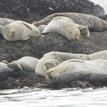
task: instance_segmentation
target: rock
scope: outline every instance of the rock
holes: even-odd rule
[[[102,16],[103,19],[107,21],[107,13],[103,18]]]
[[[58,34],[54,33],[50,33],[44,36],[45,37],[32,38],[28,40],[24,41],[19,41],[11,42],[7,41],[0,37],[0,44],[1,42],[0,49],[0,61],[5,60],[9,61],[10,62],[14,60],[16,60],[24,56],[30,56],[40,58],[44,54],[51,51],[61,51],[65,52],[82,53],[87,53],[87,54],[102,50],[107,49],[107,31],[103,32],[93,32],[89,38],[83,38],[79,41],[70,41]],[[38,20],[52,13],[59,12],[78,12],[92,14],[101,17],[105,17],[105,15],[104,11],[102,7],[98,5],[96,5],[88,0],[6,0],[4,3],[4,0],[0,0],[0,17],[2,17],[14,19],[24,20],[30,22],[34,20]],[[7,67],[5,71],[4,69],[4,72],[0,72],[0,89],[13,88],[20,88],[26,85],[31,87],[34,86],[39,87],[46,85],[47,82],[45,78],[37,77],[33,78],[29,76],[27,77],[21,77],[22,73],[20,73],[20,71],[10,69],[7,73]],[[1,20],[0,23],[1,25],[0,28],[2,28],[3,24]]]
[[[94,87],[92,88],[97,87],[102,87],[99,85],[100,86],[96,85],[96,86],[87,81],[75,81],[66,83],[62,82],[59,83],[54,80],[53,81],[48,83],[46,86],[46,88],[55,89],[59,89],[71,87],[74,88],[85,88]],[[60,82],[60,79],[59,80]]]
[[[28,40],[24,41],[20,41],[10,42],[3,39],[0,39],[0,44],[1,42],[0,49],[0,61],[4,60],[11,61],[16,60],[24,56],[30,56],[38,58],[41,58],[43,54],[44,54],[51,51],[59,51],[64,52],[81,53],[85,53],[87,54],[102,50],[106,50],[107,48],[107,31],[103,32],[92,32],[90,37],[85,37],[80,39],[82,40],[78,41],[70,41],[65,38],[62,36],[58,34],[54,33],[50,33],[44,36],[36,38],[32,38]]]
[[[35,79],[31,77],[21,77],[13,78],[15,77],[10,77],[4,81],[0,81],[0,89],[8,89],[19,88],[23,88],[25,86],[31,87],[35,87],[42,88],[40,87],[44,88],[42,87],[47,85],[44,84],[46,84],[46,80],[45,79],[41,77],[37,79]]]
[[[107,48],[107,31],[103,31],[105,32],[92,32],[90,37],[85,38],[87,37],[81,38],[81,40],[79,41],[70,41],[62,36],[58,34],[54,33],[50,33],[44,36],[36,38],[32,38],[28,40],[24,41],[20,41],[10,42],[0,38],[0,44],[1,42],[0,49],[0,61],[5,60],[6,60],[10,62],[14,60],[16,60],[24,56],[30,56],[38,58],[41,58],[42,55],[48,52],[53,51],[71,52],[76,53],[85,53],[87,54],[92,53],[97,51],[106,50]],[[42,87],[45,87],[46,83],[47,84],[45,79],[38,78],[38,75],[37,77],[33,76],[34,77],[29,76],[25,77],[22,76],[23,73],[17,70],[12,70],[9,74],[6,71],[7,75],[5,78],[7,80],[3,81],[0,81],[0,89],[13,88],[20,88],[26,85],[32,87],[32,86],[41,87],[42,84]],[[69,86],[73,86],[72,84]],[[0,79],[2,77],[1,75]],[[3,73],[5,73],[4,71]],[[45,80],[45,84],[44,82]],[[61,86],[62,88],[62,85]]]
[[[52,13],[59,12],[78,12],[91,14],[101,17],[105,15],[104,11],[102,7],[98,5],[96,5],[92,2],[88,0],[12,0],[8,0],[4,2],[5,1],[1,0],[0,3],[0,16],[2,17],[6,17],[14,19],[18,19],[22,20],[31,21],[34,19],[40,19]]]

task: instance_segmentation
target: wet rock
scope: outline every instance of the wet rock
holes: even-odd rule
[[[107,49],[107,31],[103,32],[93,32],[89,38],[83,38],[79,41],[70,41],[58,34],[54,33],[50,33],[42,37],[36,38],[32,38],[28,40],[24,41],[20,41],[10,42],[5,40],[4,38],[0,37],[0,44],[1,42],[0,49],[0,61],[5,60],[9,61],[10,62],[14,60],[16,60],[24,56],[30,56],[39,58],[44,54],[51,51],[60,51],[64,52],[83,53],[87,53],[87,54],[102,50]],[[0,17],[2,17],[23,20],[31,22],[35,19],[37,20],[42,18],[52,13],[59,12],[78,12],[92,14],[100,17],[104,17],[105,15],[104,11],[102,7],[91,2],[87,0],[6,0],[4,3],[4,0],[0,0]],[[13,70],[13,69],[7,67],[2,73],[1,69],[0,76],[0,89],[13,88],[20,88],[24,86],[28,86],[30,87],[34,86],[39,87],[46,85],[47,83],[46,79],[34,75],[33,77],[31,76],[25,77],[21,75],[24,74],[17,69],[17,68]],[[3,26],[9,22],[9,23],[14,20],[7,20],[9,21],[2,23],[4,22],[0,21],[0,28],[1,30]],[[83,83],[79,83],[80,86]],[[74,84],[78,84],[78,81],[77,83]],[[85,85],[82,86],[85,87]]]
[[[102,16],[103,19],[107,21],[107,13],[103,18]]]
[[[98,5],[96,5],[92,2],[88,0],[10,0],[12,1],[8,0],[6,0],[4,3],[4,0],[1,0],[0,3],[0,16],[2,17],[6,17],[16,19],[24,20],[28,21],[32,21],[34,19],[40,19],[52,13],[59,12],[76,12],[92,14],[98,16],[102,17],[103,16],[105,15],[104,11],[102,7]]]
[[[72,88],[84,88],[93,87],[94,89],[95,86],[89,82],[87,81],[75,81],[66,83],[62,82],[59,82],[59,83],[55,81],[52,82],[48,83],[47,82],[46,88],[55,89],[59,89],[71,87]],[[101,86],[97,86],[95,87],[99,87]]]
[[[107,86],[107,75],[103,74],[93,74],[95,73],[91,74],[82,74],[79,72],[78,71],[76,75],[76,73],[73,73],[69,74],[71,73],[67,74],[61,75],[50,80],[48,82],[47,86],[48,88],[57,89],[69,87],[79,87],[83,88],[90,87],[98,87]]]
[[[16,88],[14,89],[19,88],[23,88],[25,86],[31,87],[35,87],[42,88],[40,87],[44,88],[42,87],[46,86],[47,83],[45,78],[39,77],[37,79],[30,77],[16,77],[18,78],[14,77],[16,78],[12,77],[7,78],[6,80],[2,81],[0,81],[0,89],[12,89]]]

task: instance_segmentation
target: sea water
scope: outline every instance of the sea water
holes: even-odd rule
[[[35,89],[27,88],[28,87],[20,89],[6,90],[0,91],[0,107],[33,107],[107,107],[107,89],[106,87],[102,88],[94,89],[91,88],[83,89],[67,88],[59,90],[53,90],[45,89],[33,88]]]

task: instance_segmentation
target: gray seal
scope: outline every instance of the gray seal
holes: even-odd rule
[[[29,23],[22,21],[15,21],[11,23],[6,25],[2,30],[2,32],[1,32],[4,38],[9,41],[25,40],[27,40],[31,38],[32,37],[40,37],[41,35],[40,31],[36,28],[37,27]]]
[[[40,59],[33,57],[29,56],[25,56],[17,60],[15,60],[7,64],[8,66],[14,70],[17,68],[17,69],[21,71],[22,75],[29,75],[27,76],[32,75],[36,76],[35,75],[35,71],[37,64],[39,60]]]
[[[53,85],[57,84],[61,85],[59,84],[69,84],[76,81],[87,81],[91,83],[97,85],[95,84],[100,85],[106,85],[107,87],[107,60],[102,59],[94,60],[90,60],[86,61],[77,59],[71,59],[66,61],[65,61],[60,64],[57,66],[49,70],[47,73],[49,83],[53,84]]]
[[[90,31],[98,31],[98,32],[102,31],[107,30],[107,21],[104,20],[100,18],[93,15],[85,14],[81,13],[77,13],[68,12],[64,13],[55,13],[48,16],[39,21],[36,21],[32,23],[36,26],[42,25],[40,24],[45,24],[45,25],[49,23],[54,17],[61,16],[69,17],[71,19],[76,23],[80,25],[87,26]]]

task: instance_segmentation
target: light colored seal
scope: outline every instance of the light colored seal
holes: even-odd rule
[[[48,24],[54,17],[61,16],[69,17],[71,19],[76,23],[80,25],[87,26],[90,31],[102,31],[107,30],[107,22],[102,19],[92,15],[87,14],[79,13],[65,12],[67,13],[55,13],[48,16],[39,21],[33,22],[34,25],[38,26],[42,24]]]
[[[90,36],[90,34],[89,30],[87,26],[83,26],[83,25],[76,24],[80,31],[81,36],[88,37]],[[47,25],[40,25],[37,27],[41,33],[41,35],[43,31]]]
[[[76,25],[70,18],[62,16],[58,16],[54,18],[50,21],[52,22],[49,22],[49,23],[44,29],[42,33],[42,34],[51,33],[49,32],[54,32],[60,34],[66,38],[70,40],[80,40],[81,35],[80,32],[80,31]]]
[[[88,81],[92,80],[91,81],[96,79],[96,80],[100,81],[99,78],[100,80],[99,76],[97,77],[97,75],[103,76],[105,76],[105,74],[107,78],[107,64],[107,60],[102,59],[94,60],[85,60],[75,59],[71,59],[66,61],[65,61],[60,64],[57,66],[53,68],[49,69],[49,71],[47,71],[47,76],[49,79],[50,80],[54,78],[60,77],[62,75],[64,76],[62,77],[70,75],[71,82],[72,81],[83,80],[87,81],[90,80]],[[106,82],[107,80],[107,79],[106,77]],[[95,76],[96,78],[94,78]],[[67,80],[67,77],[66,78]]]
[[[34,73],[35,73],[36,66],[39,60],[40,59],[29,56],[25,56],[17,60],[10,62],[12,63],[7,64],[10,68],[14,69],[19,68],[20,70],[21,71],[25,74],[29,73],[27,74]]]
[[[15,21],[5,26],[2,31],[2,34],[5,39],[9,41],[25,40],[26,40],[32,37],[37,37],[41,36],[41,34],[37,28],[35,28],[37,27],[33,25],[23,21]]]
[[[10,23],[15,21],[15,20],[7,18],[0,18],[0,34],[1,32],[4,27],[5,26]]]
[[[54,67],[58,65],[64,61],[70,59],[78,59],[89,60],[91,59],[87,56],[89,55],[83,54],[76,54],[63,52],[53,51],[45,54],[44,55],[39,61],[37,64],[35,72],[39,75],[44,76],[46,75],[47,70],[49,70],[49,69]]]
[[[107,60],[107,50],[102,50],[104,51],[100,51],[90,54],[89,55],[90,59],[94,60],[95,59],[103,59]]]
[[[44,55],[38,62],[37,65],[35,72],[40,75],[42,76],[46,76],[46,72],[50,69],[57,66],[58,65],[64,61],[71,59],[76,59],[89,60],[104,59],[106,60],[107,58],[107,50],[102,51],[96,52],[95,53],[87,55],[88,54],[75,54],[71,53],[61,52],[55,51],[49,52],[45,54]]]
[[[88,37],[91,35],[89,30],[87,26],[83,26],[83,25],[76,24],[80,31],[81,36]]]
[[[38,28],[41,33],[42,33],[46,26],[47,25],[40,25],[36,28]]]

